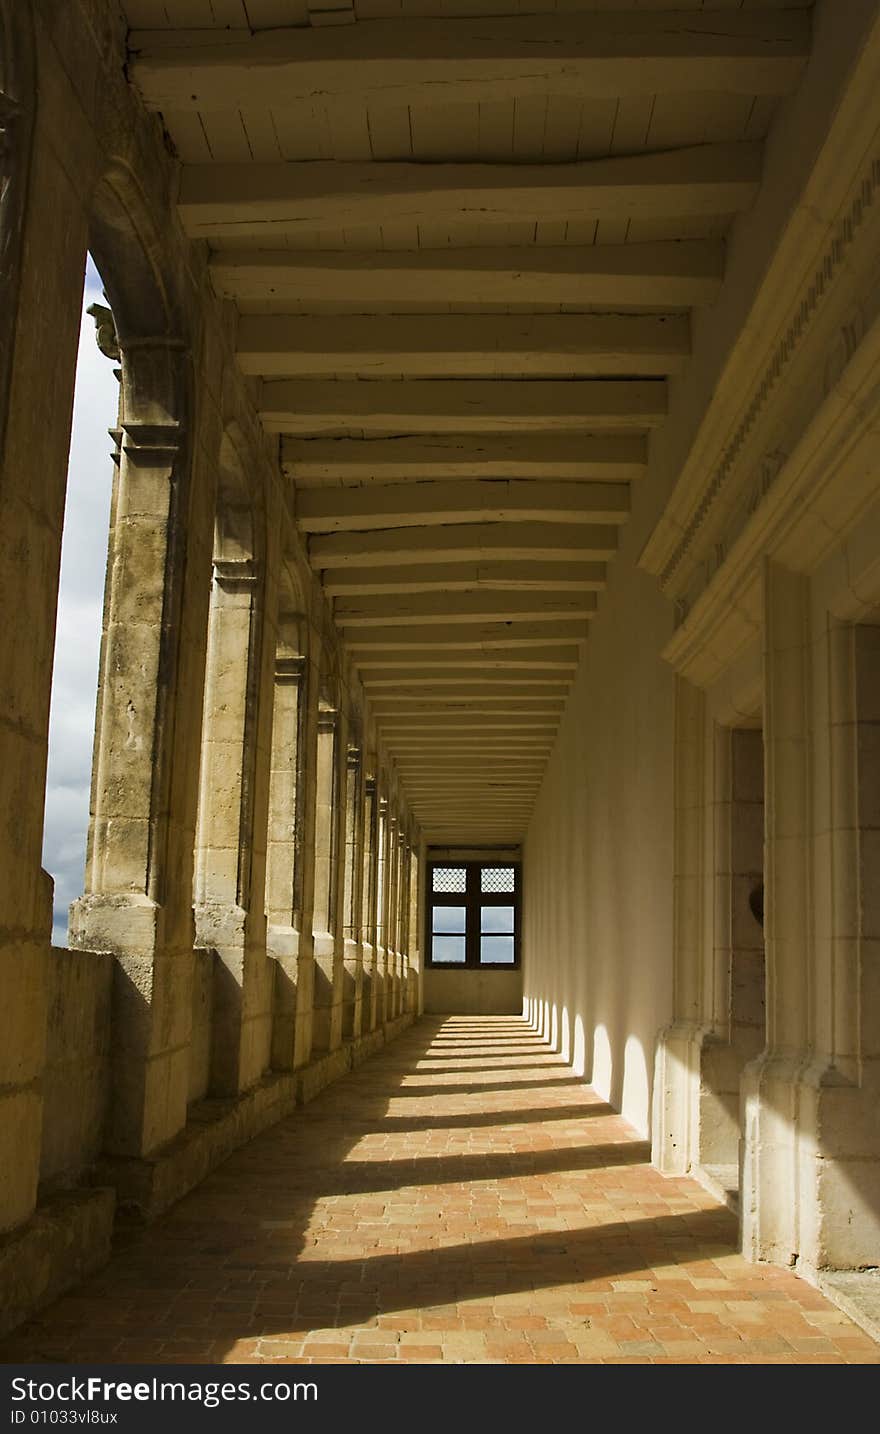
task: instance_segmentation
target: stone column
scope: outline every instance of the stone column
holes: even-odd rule
[[[376,934],[375,969],[377,992],[375,1006],[376,1026],[383,1026],[387,1019],[387,928],[388,896],[389,812],[387,799],[380,791],[378,798],[376,877]]]
[[[187,361],[178,345],[158,340],[124,347],[119,460],[113,495],[97,709],[85,895],[71,907],[70,945],[115,954],[112,1099],[106,1145],[112,1154],[143,1156],[181,1130],[186,1118],[191,1001],[193,930],[191,891],[195,781],[191,773],[200,709],[202,660],[198,618],[204,612],[197,535],[188,533],[190,462],[181,416]]]
[[[812,751],[811,746],[811,669],[809,587],[806,578],[765,560],[764,583],[765,894],[767,1046],[762,1055],[745,1069],[743,1080],[744,1119],[741,1207],[744,1252],[754,1258],[789,1264],[800,1253],[804,1203],[799,1197],[810,1183],[808,1141],[804,1137],[813,1120],[810,1109],[815,1100],[814,1081],[809,1071],[811,1036],[810,1010],[813,996],[811,822]]]
[[[816,647],[819,689],[827,679],[827,694],[819,700],[814,771],[815,874],[816,884],[814,910],[816,1068],[805,1073],[817,1087],[815,1115],[809,1098],[801,1097],[802,1110],[813,1119],[804,1131],[803,1142],[810,1157],[802,1182],[799,1261],[811,1270],[876,1268],[880,1260],[880,976],[880,626],[851,625],[828,618]]]
[[[706,715],[704,694],[679,676],[676,681],[674,776],[674,802],[673,1023],[659,1034],[655,1070],[652,1162],[666,1174],[684,1174],[698,1158],[700,1053],[704,1032],[702,1005],[702,972],[706,931],[705,870],[706,817]]]
[[[378,808],[375,776],[367,775],[364,782],[363,822],[364,830],[362,870],[362,995],[361,1034],[367,1034],[375,1028],[377,993],[376,962],[377,943],[376,926],[376,858],[377,854],[376,833]],[[374,764],[370,761],[364,766],[368,770]]]
[[[337,868],[340,859],[339,838],[340,748],[345,744],[340,711],[325,702],[319,705],[315,787],[316,795],[314,842],[314,908],[313,912],[314,968],[313,1051],[325,1052],[334,1048],[337,994],[337,952],[339,883]]]
[[[30,6],[9,6],[3,63],[4,112],[0,192],[0,597],[4,618],[0,640],[0,721],[4,758],[0,766],[0,911],[0,986],[4,1007],[0,1061],[0,1233],[23,1223],[34,1210],[39,1176],[47,1003],[47,972],[52,926],[52,882],[41,867],[48,725],[66,474],[86,249],[85,218],[60,156],[41,127],[32,141],[36,94]]]
[[[364,825],[363,774],[361,748],[350,746],[347,754],[345,816],[345,871],[343,900],[344,922],[344,960],[342,1002],[343,1010],[343,1038],[350,1039],[360,1034],[363,974],[362,916],[363,900],[363,866],[362,853]]]
[[[388,893],[386,950],[387,972],[387,990],[386,1019],[393,1020],[397,1017],[399,941],[400,832],[398,815],[394,809],[389,821],[388,844]]]
[[[305,658],[298,653],[298,623],[281,621],[275,664],[266,891],[267,945],[276,962],[272,1049],[272,1066],[280,1071],[293,1068],[294,1059],[299,947],[301,938],[303,793],[301,787],[303,732],[305,713],[304,686]]]
[[[315,861],[317,799],[318,734],[321,681],[320,661],[321,637],[310,627],[304,689],[301,694],[302,784],[300,798],[301,817],[300,836],[302,863],[300,891],[300,925],[296,959],[296,996],[294,1022],[294,1067],[299,1068],[310,1063],[313,1045],[315,968],[314,955]]]
[[[264,603],[261,575],[254,559],[215,559],[208,634],[195,889],[196,938],[199,945],[216,952],[210,1089],[215,1095],[233,1096],[254,1083],[267,1067],[269,1055],[266,930],[262,888],[253,869],[259,726],[263,693]]]

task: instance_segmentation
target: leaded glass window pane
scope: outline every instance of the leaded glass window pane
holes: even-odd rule
[[[515,889],[515,871],[513,867],[483,867],[480,874],[481,878],[481,891],[485,893],[513,893]]]
[[[466,881],[467,873],[465,867],[435,867],[433,873],[433,892],[438,893],[447,893],[464,894],[466,890]]]

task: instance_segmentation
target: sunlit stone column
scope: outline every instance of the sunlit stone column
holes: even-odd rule
[[[390,820],[388,799],[380,789],[378,801],[376,879],[376,927],[375,978],[377,990],[375,1005],[375,1021],[377,1026],[383,1026],[388,1017],[387,996],[387,932],[389,845],[389,828]]]
[[[319,720],[321,681],[321,640],[316,631],[310,629],[301,705],[302,781],[300,795],[301,822],[299,830],[301,846],[300,923],[296,957],[294,1032],[294,1067],[299,1068],[308,1064],[312,1056],[315,970],[314,956],[315,862]]]
[[[85,893],[71,908],[70,945],[113,953],[117,959],[114,991],[112,1099],[106,1141],[112,1153],[144,1155],[179,1131],[186,1119],[193,941],[192,890],[192,836],[196,791],[191,757],[198,748],[204,644],[201,562],[210,556],[210,535],[190,530],[186,518],[191,479],[188,437],[180,417],[186,388],[185,357],[176,345],[158,340],[124,351],[119,460],[113,494],[97,711]]]
[[[195,890],[196,937],[199,945],[217,952],[212,1039],[211,1088],[216,1095],[235,1095],[258,1079],[269,1065],[271,973],[266,960],[266,923],[263,905],[263,885],[255,870],[255,799],[260,755],[260,714],[270,700],[264,675],[265,607],[261,575],[254,559],[215,559],[208,637]]]
[[[360,1035],[362,1016],[363,956],[362,932],[364,863],[362,857],[364,830],[364,792],[362,752],[359,747],[349,746],[347,755],[345,811],[345,868],[343,902],[344,928],[344,958],[342,999],[343,1013],[342,1038],[349,1039]]]
[[[810,1241],[812,1233],[801,1225],[811,1202],[802,1198],[811,1179],[810,1170],[815,1082],[809,1067],[811,1055],[811,1007],[813,996],[811,814],[812,766],[811,645],[808,579],[767,561],[764,574],[765,905],[767,1047],[745,1070],[743,1080],[743,1157],[741,1208],[744,1252],[752,1257],[788,1264],[801,1252],[801,1234]]]
[[[298,622],[281,619],[275,665],[266,890],[267,946],[276,963],[272,1047],[272,1067],[281,1070],[293,1068],[294,1058],[299,949],[301,940],[303,791],[301,781],[305,708],[305,658],[298,652]]]
[[[698,1157],[700,1053],[704,1029],[702,1015],[702,969],[706,937],[705,874],[706,810],[706,715],[704,694],[679,676],[676,680],[674,775],[674,804],[673,1023],[659,1034],[655,1072],[652,1159],[658,1168],[668,1174],[683,1174]]]
[[[880,626],[852,625],[826,616],[815,642],[816,723],[813,773],[814,877],[812,932],[814,957],[812,1059],[801,1075],[800,1138],[798,1259],[807,1270],[876,1268],[880,1263],[880,973],[880,667]]]
[[[378,805],[376,792],[375,757],[368,755],[365,762],[363,813],[362,906],[362,965],[361,1034],[367,1034],[375,1028],[377,993],[376,958],[377,946],[376,923],[376,905],[377,885],[376,878]]]
[[[340,838],[340,797],[344,784],[340,769],[341,753],[345,754],[345,715],[325,701],[319,706],[316,775],[316,810],[314,844],[314,975],[313,1048],[317,1053],[335,1049],[341,1038],[341,991],[342,937],[340,920],[342,845]]]

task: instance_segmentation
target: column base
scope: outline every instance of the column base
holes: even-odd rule
[[[662,1030],[659,1035],[656,1054],[652,1130],[652,1162],[663,1174],[682,1175],[699,1162],[699,1133],[701,1069],[701,1052],[706,1033],[703,1027],[694,1022],[678,1022]]]
[[[742,1162],[742,1210],[743,1252],[748,1258],[792,1266],[816,1281],[825,1270],[850,1271],[880,1266],[880,1094],[873,1071],[857,1086],[833,1068],[804,1057],[767,1053],[745,1069],[743,1087],[745,1117]]]

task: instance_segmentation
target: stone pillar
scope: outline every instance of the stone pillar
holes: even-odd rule
[[[811,791],[812,775],[810,610],[808,579],[765,560],[764,583],[765,894],[767,1048],[745,1071],[743,1079],[743,1153],[741,1207],[744,1252],[751,1257],[789,1265],[801,1251],[801,1237],[811,1238],[803,1219],[810,1219],[804,1197],[810,1182],[809,1128],[814,1124],[815,1082],[811,1071],[812,935]]]
[[[364,826],[363,772],[361,748],[349,746],[347,755],[345,811],[345,865],[343,903],[344,923],[344,957],[342,998],[343,1018],[342,1034],[344,1039],[350,1039],[360,1034],[362,1011],[363,962],[362,927],[363,891],[363,866],[362,853]]]
[[[344,749],[344,734],[340,711],[325,702],[319,705],[315,788],[314,877],[314,908],[313,912],[314,962],[313,1051],[326,1052],[338,1045],[341,1034],[341,1013],[336,1012],[340,980],[337,970],[341,953],[338,912],[340,882],[337,868],[340,860],[339,822],[340,792],[340,749]]]
[[[301,761],[302,783],[300,796],[301,824],[299,828],[301,845],[300,924],[296,958],[294,1034],[294,1068],[300,1068],[310,1062],[313,1045],[315,968],[314,953],[315,863],[317,796],[318,735],[321,680],[320,666],[321,640],[315,629],[310,629],[303,690],[300,697],[302,757]]]
[[[376,867],[377,845],[376,838],[378,809],[375,776],[367,775],[364,782],[363,823],[364,830],[362,870],[362,961],[361,1034],[367,1034],[375,1029],[377,993],[376,962],[377,943],[376,926]]]
[[[399,945],[399,898],[401,838],[398,815],[395,809],[390,816],[388,834],[388,893],[386,946],[387,980],[386,1020],[394,1020],[398,1014],[397,1001],[399,988],[398,973]]]
[[[715,728],[714,794],[712,800],[714,856],[711,877],[714,888],[714,934],[712,960],[707,967],[707,988],[702,1006],[708,1030],[702,1046],[699,1132],[699,1163],[726,1189],[737,1188],[740,1138],[740,1087],[743,1068],[761,1052],[765,1043],[764,954],[762,925],[752,908],[752,895],[760,892],[763,881],[763,738],[760,729]]]
[[[376,946],[374,966],[377,990],[375,1005],[375,1020],[377,1026],[383,1026],[388,1018],[387,997],[387,935],[389,844],[389,814],[387,798],[380,792],[378,800],[376,876]]]
[[[210,1089],[213,1095],[231,1096],[243,1091],[263,1074],[269,1063],[270,972],[266,958],[266,921],[263,905],[263,886],[255,869],[255,807],[261,711],[269,703],[264,675],[265,603],[263,580],[254,558],[215,558],[208,633],[195,890],[196,943],[216,952]]]
[[[676,681],[674,776],[674,802],[673,1023],[659,1034],[655,1069],[652,1162],[666,1174],[684,1174],[698,1158],[700,1054],[705,1029],[702,1010],[703,962],[706,938],[705,867],[706,817],[706,718],[704,694],[679,676]]]
[[[112,1097],[106,1144],[112,1154],[145,1155],[180,1130],[186,1119],[193,941],[191,886],[195,779],[190,776],[202,689],[190,679],[203,668],[197,617],[203,610],[196,536],[188,535],[190,461],[180,413],[186,388],[186,358],[177,345],[159,340],[123,347],[123,379],[120,412],[120,454],[113,495],[98,696],[85,893],[71,908],[70,945],[115,954]]]
[[[305,711],[304,688],[305,658],[298,653],[298,625],[293,620],[281,621],[275,665],[266,888],[267,946],[276,963],[272,1048],[272,1066],[280,1071],[293,1068],[294,1059],[299,950],[302,928],[301,924],[303,864],[302,827],[303,823],[302,756]]]
[[[0,640],[0,721],[4,755],[0,768],[0,987],[4,1009],[0,1057],[0,1233],[24,1222],[34,1210],[39,1176],[47,1000],[47,974],[52,922],[52,883],[41,867],[49,710],[66,473],[86,249],[85,219],[61,157],[40,125],[32,141],[36,100],[31,12],[28,5],[7,6],[2,80],[6,102],[0,188],[0,597],[4,618]]]
[[[816,653],[828,657],[819,670],[828,683],[827,701],[820,701],[815,758],[816,892],[814,930],[815,956],[815,1046],[822,1059],[812,1081],[817,1085],[814,1123],[805,1131],[804,1142],[814,1153],[803,1186],[799,1260],[810,1269],[862,1269],[880,1264],[880,985],[880,627],[841,623],[829,618]]]

